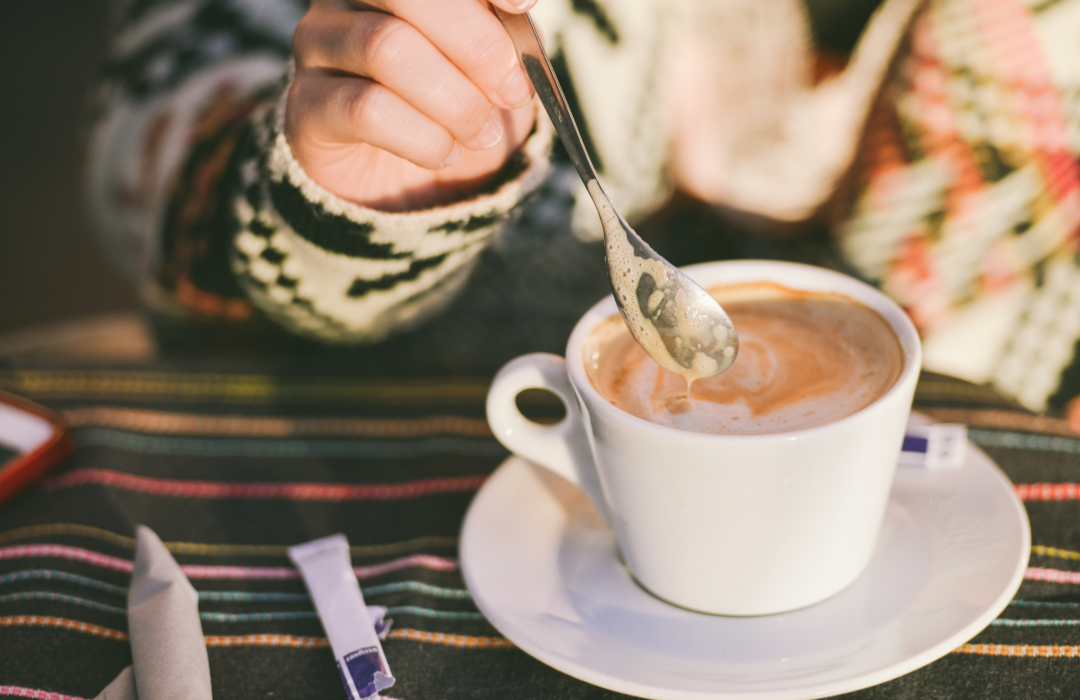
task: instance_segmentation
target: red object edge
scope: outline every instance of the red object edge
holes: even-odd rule
[[[0,390],[0,403],[5,403],[44,419],[54,428],[52,436],[33,451],[22,454],[0,467],[0,503],[15,495],[71,454],[76,446],[64,419],[58,414],[38,405],[6,392]]]

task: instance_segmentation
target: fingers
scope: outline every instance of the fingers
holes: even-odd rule
[[[536,0],[519,0],[517,3],[510,0],[491,0],[491,4],[495,5],[509,12],[516,14],[526,12],[536,4]]]
[[[308,71],[303,80],[295,80],[289,95],[290,109],[287,113],[286,131],[293,146],[366,143],[404,158],[421,167],[434,170],[452,165],[462,158],[463,150],[449,131],[418,110],[391,90],[371,80],[333,75],[317,71]]]
[[[484,93],[414,27],[406,21],[384,13],[340,10],[322,13],[306,20],[297,31],[294,41],[301,71],[318,69],[366,77],[390,90],[446,130],[465,147],[474,150],[489,148],[499,142],[503,134],[501,121]]]
[[[365,143],[429,169],[444,168],[462,159],[463,150],[491,152],[515,149],[528,133],[517,128],[518,116],[507,122],[505,110],[517,109],[531,125],[532,111],[524,112],[532,97],[532,87],[521,67],[511,40],[485,0],[312,0],[311,8],[301,21],[293,38],[297,70],[286,111],[287,135],[299,156],[342,152],[336,146]],[[501,8],[520,14],[536,0],[492,0]],[[503,141],[506,148],[491,148]]]
[[[362,6],[370,6],[400,18],[415,28],[474,84],[494,106],[510,109],[521,106],[531,99],[532,87],[520,64],[509,36],[484,0],[366,0]],[[497,0],[499,5],[512,12],[521,12],[532,4],[532,0],[526,0],[524,6],[515,6],[511,0]],[[360,0],[348,0],[355,7],[361,6]]]

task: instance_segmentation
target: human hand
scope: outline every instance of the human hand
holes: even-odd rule
[[[531,84],[522,69],[509,36],[484,0],[314,0],[294,33],[295,76],[286,107],[285,134],[300,165],[319,184],[340,198],[387,211],[420,209],[466,197],[497,173],[526,139],[534,121]],[[507,12],[524,13],[536,0],[514,7],[509,0],[491,0]]]

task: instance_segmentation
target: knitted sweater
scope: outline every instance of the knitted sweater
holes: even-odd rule
[[[552,130],[546,116],[494,183],[468,201],[422,211],[391,215],[338,199],[307,176],[295,160],[282,130],[291,34],[305,7],[301,0],[129,0],[117,6],[117,32],[100,91],[99,118],[92,138],[92,208],[120,265],[136,279],[149,302],[168,311],[242,320],[259,311],[295,332],[331,342],[377,342],[434,315],[453,298],[495,232],[518,204],[548,178]],[[661,33],[653,15],[661,15],[659,6],[643,3],[637,17],[627,16],[620,25],[621,37],[598,5],[577,13],[564,1],[546,2],[546,26],[552,35],[583,33],[594,43],[634,46],[613,59],[621,71],[641,71],[644,81],[622,81],[611,98],[635,104],[656,102],[659,85],[648,62],[657,52]],[[637,118],[605,126],[605,151],[596,158],[615,167],[607,185],[631,214],[655,207],[669,191],[662,174],[663,129],[656,124],[657,110],[637,110]],[[644,146],[634,154],[616,145],[633,139]],[[555,60],[564,71],[569,58],[556,49]],[[550,187],[565,189],[564,178],[554,175]]]
[[[1067,33],[1080,27],[1080,0],[886,0],[870,21],[845,70],[820,81],[814,75],[813,37],[799,0],[720,0],[541,0],[534,11],[606,188],[631,222],[658,208],[677,183],[717,203],[768,218],[797,222],[827,208],[837,216],[836,238],[850,265],[907,307],[925,334],[928,367],[996,384],[1035,409],[1057,408],[1080,390],[1080,371],[1070,370],[1080,332],[1080,272],[1073,260],[1080,209],[1077,187],[1079,52]],[[307,176],[294,159],[281,128],[292,31],[306,7],[304,0],[117,0],[111,55],[99,91],[91,149],[90,200],[118,263],[137,280],[148,302],[171,313],[242,321],[260,314],[301,335],[332,342],[373,343],[415,327],[451,303],[486,250],[508,249],[540,227],[561,240],[588,241],[599,236],[598,220],[569,166],[550,160],[552,132],[543,114],[525,145],[487,189],[453,205],[399,214],[382,213],[335,197]],[[717,126],[689,144],[679,143],[688,115]],[[851,182],[853,203],[835,195]]]

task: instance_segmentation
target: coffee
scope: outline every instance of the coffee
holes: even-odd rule
[[[631,336],[620,316],[611,317],[594,328],[584,344],[585,363],[590,382],[606,400],[627,413],[657,424],[695,432],[738,435],[771,434],[805,429],[834,422],[871,404],[891,388],[903,369],[903,352],[894,330],[877,312],[841,294],[796,291],[770,282],[715,287],[709,290],[725,308],[739,332],[740,350],[734,365],[721,375],[695,381],[688,388],[685,378],[657,365]]]

